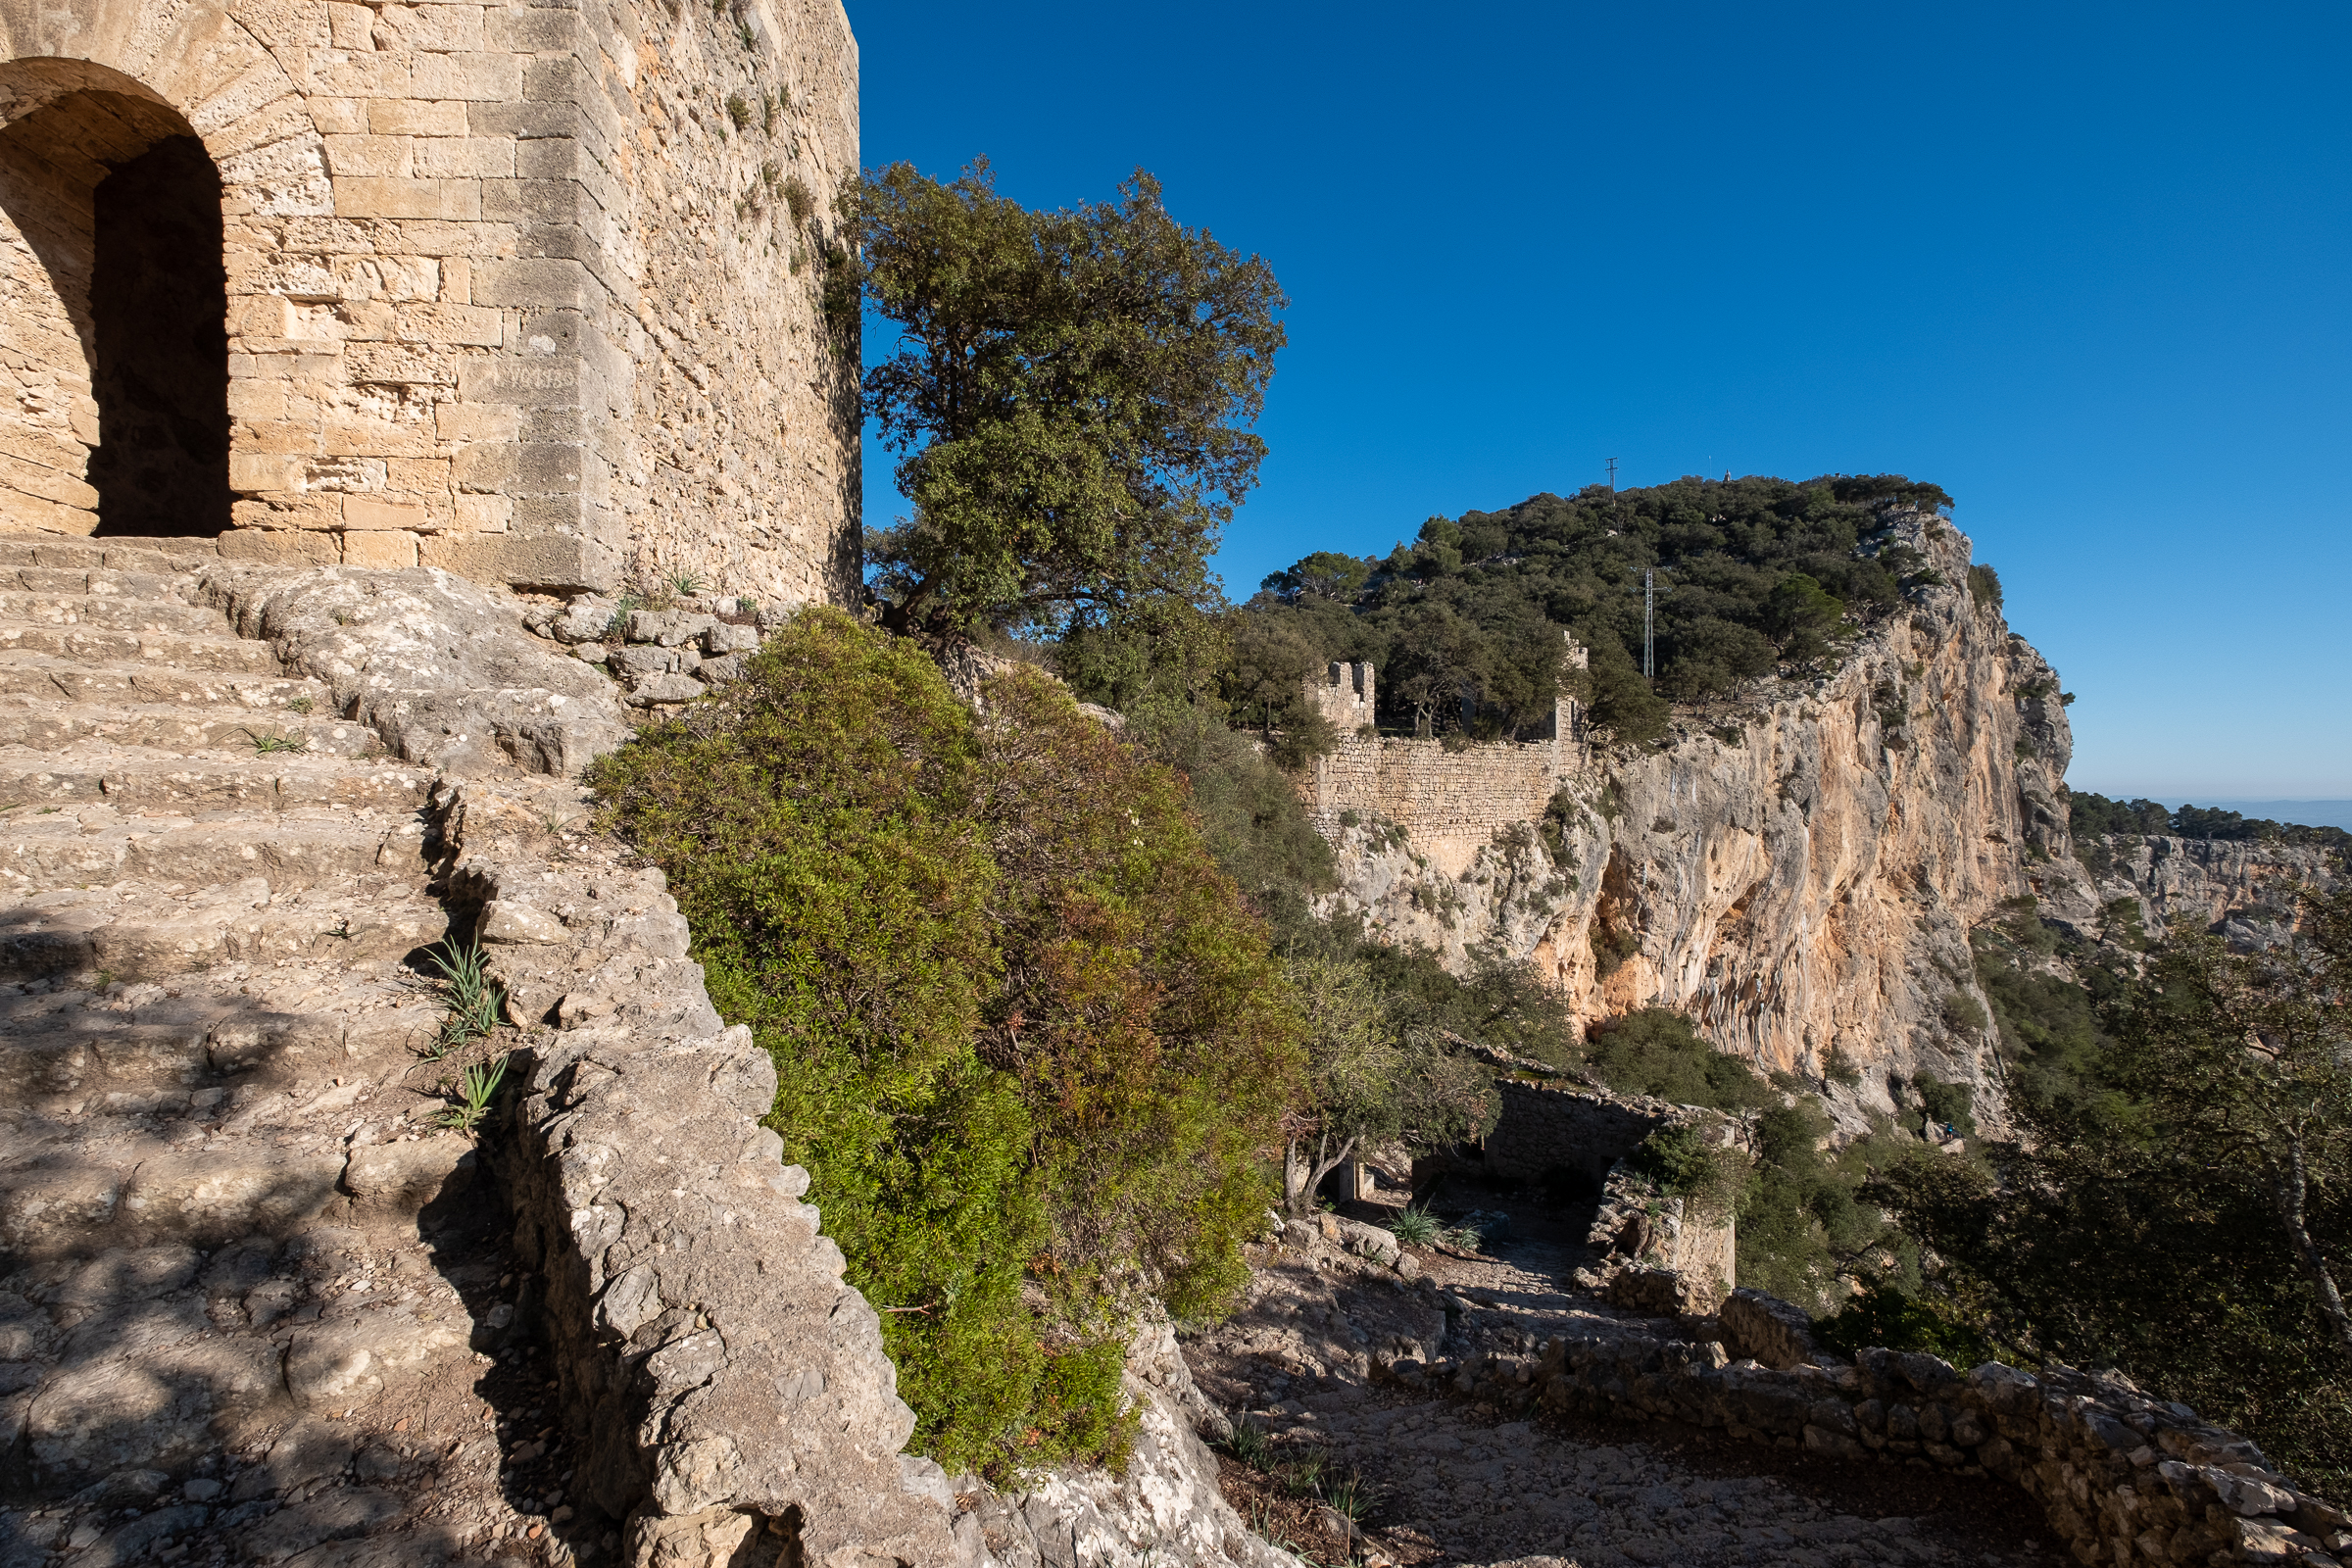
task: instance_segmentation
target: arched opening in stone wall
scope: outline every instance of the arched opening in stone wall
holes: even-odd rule
[[[188,536],[216,534],[230,526],[227,352],[221,183],[218,170],[184,119],[126,80],[78,62],[30,61],[0,68],[0,526],[74,534]]]

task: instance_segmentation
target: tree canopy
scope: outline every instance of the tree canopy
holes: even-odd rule
[[[2070,829],[2077,837],[2098,835],[2149,835],[2236,842],[2263,842],[2328,849],[2341,853],[2352,849],[2352,832],[2330,825],[2314,826],[2248,817],[2236,811],[2185,804],[2177,810],[2145,798],[2118,802],[2089,791],[2071,792]]]
[[[893,630],[953,633],[980,624],[1055,629],[1117,618],[1132,601],[1161,594],[1196,603],[1209,596],[1205,563],[1235,506],[1253,485],[1265,444],[1252,430],[1284,333],[1278,315],[1286,302],[1267,265],[1176,222],[1163,208],[1159,183],[1140,170],[1112,201],[1043,213],[997,194],[985,159],[945,184],[900,163],[865,176],[846,197],[863,258],[866,306],[898,332],[894,349],[864,372],[863,395],[913,514],[866,538],[872,588]]]
[[[1649,740],[1664,729],[1667,700],[1693,702],[1730,695],[1776,669],[1809,670],[1833,663],[1857,627],[1896,608],[1905,590],[1936,580],[1922,559],[1886,535],[1887,508],[1947,509],[1941,489],[1895,475],[1832,475],[1805,481],[1687,479],[1643,489],[1537,496],[1504,511],[1430,518],[1384,557],[1319,552],[1269,577],[1243,615],[1294,627],[1321,659],[1369,661],[1378,670],[1382,724],[1410,732],[1505,739],[1540,732],[1562,689],[1590,702],[1592,719],[1625,740]],[[1640,675],[1643,571],[1656,572],[1658,674],[1654,687]],[[1590,672],[1568,670],[1560,658],[1564,628],[1592,649]]]
[[[2247,1430],[2276,1457],[2319,1485],[2352,1481],[2352,1333],[2342,1297],[2352,1245],[2352,893],[2304,894],[2298,935],[2288,948],[2238,954],[2204,934],[2180,935],[2153,952],[2141,975],[2126,962],[2107,978],[2097,1027],[2067,1043],[2066,1066],[2009,1102],[2022,1136],[1986,1149],[1989,1167],[1935,1155],[1893,1163],[1866,1193],[1948,1261],[1995,1336],[2025,1354],[2119,1365],[2221,1421]]]

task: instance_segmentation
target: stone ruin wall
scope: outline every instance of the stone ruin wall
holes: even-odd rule
[[[1376,730],[1376,671],[1369,662],[1332,662],[1322,677],[1308,677],[1305,701],[1332,724],[1341,738],[1335,751],[1318,759],[1299,789],[1313,823],[1328,840],[1339,840],[1345,814],[1403,828],[1414,850],[1447,877],[1460,875],[1498,830],[1541,818],[1559,786],[1591,767],[1580,702],[1564,692],[1557,700],[1548,734],[1531,742],[1492,742],[1451,749],[1436,738],[1380,737]],[[1589,651],[1568,638],[1565,662],[1572,670],[1588,668]]]
[[[1393,737],[1348,738],[1332,753],[1317,759],[1302,787],[1311,821],[1328,838],[1338,838],[1344,812],[1404,828],[1411,847],[1446,876],[1459,875],[1499,829],[1540,819],[1556,789],[1577,771],[1574,760],[1562,764],[1564,748],[1553,742],[1487,744],[1449,752],[1441,741]]]
[[[525,587],[612,589],[631,579],[694,575],[706,587],[776,602],[847,597],[857,589],[856,330],[832,334],[821,307],[836,190],[858,162],[857,47],[838,0],[737,0],[712,8],[601,0],[573,9],[485,4],[202,3],[0,3],[0,530],[54,533],[218,533],[228,559],[396,567],[421,564]],[[171,228],[150,249],[203,252],[212,196],[187,196],[217,170],[225,352],[214,380],[166,367],[148,376],[199,407],[157,420],[113,389],[122,343],[166,337],[119,303],[122,247],[104,248],[110,178],[198,152]],[[154,431],[180,422],[180,483],[152,517],[101,498],[105,462]]]

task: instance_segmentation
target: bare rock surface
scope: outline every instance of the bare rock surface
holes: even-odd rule
[[[449,1065],[430,1060],[446,1004],[406,960],[448,925],[431,881],[430,771],[386,754],[381,732],[344,717],[343,670],[242,636],[207,587],[220,569],[209,541],[1,542],[0,723],[0,1562],[447,1562],[514,1542],[553,1561],[571,1552],[548,1532],[562,1490],[560,1457],[519,1441],[539,1390],[515,1307],[528,1287],[505,1261],[506,1223],[469,1136],[438,1125]],[[354,586],[311,585],[321,617]]]
[[[1412,1278],[1348,1248],[1336,1215],[1289,1223],[1276,1239],[1252,1250],[1249,1295],[1230,1321],[1187,1335],[1184,1348],[1204,1394],[1264,1436],[1263,1458],[1247,1470],[1227,1459],[1229,1493],[1262,1499],[1254,1522],[1321,1560],[1336,1560],[1345,1530],[1311,1540],[1312,1509],[1288,1533],[1278,1517],[1282,1475],[1352,1476],[1370,1503],[1349,1548],[1365,1562],[1476,1564],[1486,1568],[1598,1568],[1693,1562],[1790,1565],[1886,1563],[2052,1565],[2059,1561],[2036,1532],[2000,1516],[2013,1503],[1996,1483],[1954,1480],[1928,1487],[1904,1471],[1890,1484],[1866,1467],[1863,1484],[1768,1447],[1750,1452],[1690,1430],[1579,1422],[1495,1397],[1495,1386],[1524,1386],[1542,1366],[1544,1346],[1561,1338],[1635,1346],[1692,1331],[1694,1325],[1622,1310],[1565,1284],[1562,1276],[1588,1257],[1577,1241],[1584,1218],[1526,1211],[1477,1250],[1414,1246]]]
[[[295,570],[220,564],[209,540],[0,544],[0,1563],[249,1562],[314,1568],[505,1560],[692,1565],[781,1560],[849,1568],[961,1562],[944,1475],[898,1452],[912,1427],[868,1309],[760,1118],[773,1099],[771,1064],[712,1012],[662,879],[585,831],[584,799],[563,776],[627,733],[612,680],[525,626],[526,604],[435,571]],[[449,1002],[418,950],[479,938],[511,989],[508,1017],[487,1039],[444,1041]],[[505,1099],[477,1137],[442,1126],[458,1072],[508,1060]]]

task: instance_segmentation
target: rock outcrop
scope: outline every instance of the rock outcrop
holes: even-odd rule
[[[1765,1069],[1791,1069],[1827,1085],[1834,1055],[1867,1070],[1858,1089],[1830,1088],[1851,1109],[1891,1109],[1889,1082],[1925,1071],[1974,1086],[1997,1125],[1988,1040],[1954,995],[1978,1000],[1967,932],[2005,901],[2031,893],[2070,855],[2062,780],[2073,745],[2054,672],[1967,584],[1970,541],[1937,517],[1897,513],[1875,546],[1909,545],[1942,580],[1912,589],[1901,609],[1861,634],[1829,678],[1771,682],[1738,711],[1681,721],[1662,749],[1604,749],[1555,796],[1551,820],[1506,824],[1459,876],[1446,877],[1415,857],[1409,824],[1363,818],[1336,832],[1343,885],[1332,905],[1358,910],[1390,940],[1427,943],[1461,964],[1484,943],[1533,961],[1589,1022],[1651,1004],[1685,1011],[1713,1042]]]
[[[945,1476],[899,1451],[911,1430],[878,1328],[760,1117],[773,1102],[772,1064],[712,1012],[662,880],[594,834],[572,769],[627,733],[618,687],[525,628],[525,602],[433,570],[282,569],[221,563],[210,540],[0,541],[0,1023],[7,1145],[0,1158],[0,1448],[7,1456],[0,1557],[113,1562],[208,1539],[265,1563],[288,1557],[430,1565],[506,1542],[543,1560],[679,1565],[783,1559],[843,1568],[961,1562]],[[486,1039],[444,1032],[450,1005],[418,951],[482,943],[511,1017]],[[456,1074],[505,1065],[505,1102],[477,1139],[443,1126]]]

